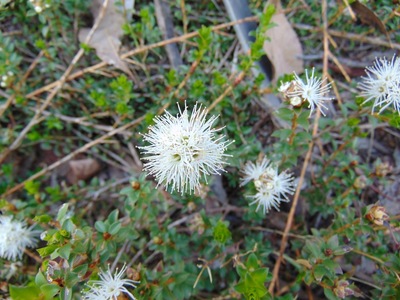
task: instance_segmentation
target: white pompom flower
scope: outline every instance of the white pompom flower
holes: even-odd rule
[[[127,268],[125,264],[119,272],[118,268],[113,276],[111,273],[110,267],[106,272],[101,271],[99,274],[101,280],[89,280],[88,284],[89,290],[83,292],[83,299],[88,300],[117,300],[121,294],[125,294],[131,299],[135,300],[136,299],[132,294],[125,286],[136,288],[136,284],[140,282],[129,279],[124,279],[122,278]]]
[[[253,180],[257,193],[254,195],[246,196],[255,200],[249,205],[257,204],[256,212],[262,206],[264,214],[268,213],[272,208],[272,207],[279,211],[280,202],[289,202],[288,195],[292,195],[295,190],[294,178],[286,171],[278,173],[278,168],[271,165],[270,161],[264,157],[263,160],[255,163],[249,162],[245,165],[243,172],[243,176],[241,184],[243,186]]]
[[[0,215],[0,257],[8,260],[12,260],[21,259],[26,248],[29,247],[31,248],[36,246],[40,232],[41,231],[36,230],[32,230],[33,226],[27,228],[25,222],[14,220],[12,216]]]
[[[391,105],[400,115],[400,100],[399,96],[400,90],[400,59],[394,55],[390,61],[385,58],[378,58],[374,61],[373,65],[366,68],[367,77],[363,77],[359,87],[362,96],[366,98],[363,104],[374,100],[372,107],[372,113],[378,106],[380,109],[378,113],[380,113]]]
[[[307,101],[309,104],[310,112],[310,116],[316,108],[325,116],[324,109],[327,110],[327,108],[323,101],[329,101],[333,99],[332,97],[326,96],[329,93],[331,84],[326,82],[327,78],[322,79],[314,75],[314,68],[313,68],[310,77],[307,69],[305,70],[306,80],[307,81],[303,81],[295,72],[294,74],[295,78],[293,82],[294,82],[294,90],[289,93],[289,98],[300,97],[302,101]]]
[[[219,174],[224,171],[223,166],[226,162],[225,159],[231,155],[224,154],[226,149],[233,141],[223,141],[224,136],[218,136],[217,134],[222,128],[216,129],[212,127],[219,116],[213,116],[207,119],[207,110],[196,104],[190,116],[185,103],[185,108],[183,112],[179,106],[179,115],[175,117],[166,111],[164,115],[155,117],[155,124],[149,128],[149,132],[143,135],[144,140],[150,144],[140,148],[146,156],[143,159],[147,161],[144,165],[144,169],[154,176],[158,184],[164,184],[168,190],[170,186],[172,193],[175,189],[182,194],[187,192],[191,193],[195,190],[199,191],[201,186],[200,181],[202,177],[207,182],[206,176],[212,174]]]

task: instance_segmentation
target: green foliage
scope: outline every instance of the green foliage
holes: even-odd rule
[[[227,241],[231,239],[231,232],[230,232],[228,227],[224,222],[220,221],[218,221],[213,230],[213,232],[214,240],[222,244],[225,244]]]
[[[240,277],[238,284],[234,288],[245,297],[245,299],[255,300],[268,299],[272,299],[265,286],[268,278],[268,268],[260,268],[257,257],[253,252],[249,257],[244,265],[238,265],[236,269]]]
[[[0,35],[0,158],[9,151],[0,168],[0,206],[2,214],[25,222],[34,232],[39,242],[26,250],[20,263],[0,258],[0,282],[8,282],[0,295],[14,299],[80,299],[90,280],[99,280],[100,271],[129,265],[122,277],[140,281],[136,289],[126,286],[138,299],[272,299],[273,295],[268,292],[282,239],[294,195],[289,195],[280,212],[273,210],[267,216],[254,204],[255,182],[242,188],[243,165],[266,156],[279,171],[293,173],[299,186],[298,202],[278,276],[282,294],[275,299],[301,298],[306,292],[329,300],[364,296],[373,299],[400,299],[398,276],[400,272],[398,220],[387,207],[395,207],[398,166],[391,166],[398,154],[391,155],[397,144],[400,115],[388,109],[379,114],[371,111],[373,103],[356,91],[359,78],[353,77],[353,83],[345,83],[334,68],[330,68],[330,77],[340,80],[331,94],[340,95],[340,101],[331,101],[327,117],[319,117],[314,133],[315,112],[311,116],[307,101],[295,108],[284,100],[280,108],[270,113],[264,109],[266,91],[278,95],[281,84],[295,79],[293,74],[282,75],[268,87],[264,86],[265,73],[254,76],[255,63],[265,54],[263,46],[268,39],[268,30],[279,25],[271,22],[276,9],[259,1],[250,1],[251,8],[259,20],[249,52],[245,53],[236,46],[235,32],[231,27],[218,29],[214,26],[229,21],[220,1],[170,1],[175,36],[193,32],[192,38],[181,38],[175,44],[183,64],[177,68],[171,68],[165,48],[171,44],[165,41],[157,22],[154,2],[136,1],[132,16],[123,26],[121,53],[136,51],[124,60],[133,74],[128,75],[111,65],[98,67],[99,59],[92,48],[78,42],[79,29],[91,25],[90,1],[68,0],[41,1],[3,0],[0,4],[2,31]],[[210,115],[220,115],[214,124],[217,134],[235,142],[226,151],[227,166],[220,176],[204,176],[207,182],[196,195],[169,194],[142,170],[138,157],[144,144],[143,136],[165,108],[174,116],[184,101],[190,109],[196,102],[210,109]],[[319,1],[287,1],[288,18],[301,38],[308,67],[315,66],[317,73],[324,62],[318,53],[321,49],[321,7]],[[330,59],[337,57],[352,76],[359,71],[345,64],[349,58],[369,61],[368,50],[383,51],[364,41],[362,52],[358,41],[333,35],[330,40],[340,46],[330,47]],[[374,41],[383,38],[366,23],[355,21],[346,14],[342,4],[328,6],[329,29],[364,36],[374,34]],[[384,23],[393,44],[399,41],[398,31],[400,19],[396,18],[391,0],[366,3]],[[76,183],[71,182],[71,175],[83,175],[85,170],[71,168],[70,161],[77,162],[93,157],[101,164],[99,172]],[[32,120],[54,90],[56,94],[36,120]],[[58,85],[69,66],[73,70],[58,91]],[[75,58],[82,47],[84,54],[76,63]],[[24,129],[31,121],[35,125],[25,133]],[[37,3],[42,5],[42,11],[34,10]],[[20,144],[16,142],[18,137],[26,133]],[[369,270],[361,277],[358,271]]]

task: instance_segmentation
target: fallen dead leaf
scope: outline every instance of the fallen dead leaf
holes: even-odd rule
[[[101,168],[101,167],[100,163],[96,160],[91,158],[84,158],[86,159],[74,160],[73,160],[68,163],[69,169],[67,176],[68,181],[71,185],[76,183],[80,180],[84,180],[88,179],[98,172]]]
[[[134,77],[127,65],[119,56],[119,50],[121,45],[120,38],[123,34],[122,25],[126,22],[122,12],[115,6],[116,0],[109,0],[103,16],[99,23],[99,24],[88,44],[91,47],[95,49],[99,58],[105,62],[112,65],[128,74],[133,79]],[[93,0],[91,11],[96,20],[100,17],[100,13],[102,9],[103,0]],[[90,31],[90,28],[84,28],[79,31],[79,42],[85,42],[86,38]]]
[[[385,26],[382,21],[378,18],[376,14],[366,6],[358,1],[354,1],[356,2],[351,3],[351,8],[356,14],[362,23],[370,25],[374,27],[380,31],[382,33],[386,35],[388,34],[386,30]]]
[[[281,1],[268,1],[276,6],[277,12],[272,17],[271,21],[277,25],[266,32],[266,35],[271,39],[265,42],[263,47],[267,55],[273,66],[273,75],[272,82],[275,82],[282,75],[294,72],[298,73],[302,73],[304,69],[302,57],[303,55],[302,46],[296,33],[282,11]]]

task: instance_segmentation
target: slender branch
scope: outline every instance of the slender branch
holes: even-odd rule
[[[5,192],[2,196],[3,197],[10,195],[24,187],[27,182],[34,180],[44,175],[48,172],[55,169],[62,164],[68,161],[78,154],[84,152],[94,146],[102,142],[108,138],[124,131],[127,129],[136,125],[143,121],[145,117],[143,116],[135,120],[111,131],[104,135],[86,144],[80,148],[72,152],[66,156],[49,166],[44,168],[40,171],[31,176],[27,179],[13,187]]]
[[[125,53],[121,55],[121,58],[124,59],[147,51],[174,43],[181,42],[199,35],[198,31],[193,32],[159,42],[145,46],[140,47]],[[234,26],[234,25],[249,22],[254,22],[258,20],[258,16],[253,16],[226,23],[221,24],[211,27],[211,30],[215,32],[219,30]],[[97,64],[76,72],[67,77],[66,81],[70,81],[76,78],[80,77],[85,74],[94,72],[99,69],[107,66],[107,63],[103,62]],[[32,98],[57,86],[59,81],[56,81],[32,92],[26,95],[27,98]]]
[[[282,262],[283,258],[284,252],[286,248],[290,230],[292,226],[296,209],[299,199],[301,189],[304,180],[308,165],[311,159],[312,151],[314,144],[314,139],[312,139],[309,145],[301,171],[300,177],[298,182],[293,201],[288,217],[288,218],[281,241],[281,245],[278,258],[275,264],[273,271],[273,277],[271,283],[269,287],[269,292],[273,295],[275,286],[278,280],[280,266]],[[328,32],[327,23],[328,25],[327,16],[327,5],[326,0],[322,0],[322,8],[323,30],[324,35],[323,42],[324,49],[323,66],[323,76],[327,78],[328,54]],[[313,126],[312,136],[314,137],[317,135],[318,127],[318,123],[320,116],[320,112],[321,111],[317,110]],[[325,80],[322,84],[326,84]]]
[[[10,146],[0,155],[0,164],[5,160],[9,153],[18,148],[22,142],[25,137],[31,129],[34,126],[40,122],[39,120],[42,113],[47,107],[62,88],[72,70],[84,53],[83,48],[80,48],[70,64],[67,69],[58,81],[55,87],[47,97],[45,101],[35,113],[33,117]],[[96,21],[89,33],[84,43],[88,43],[92,37],[95,31],[98,27],[105,14],[106,9],[108,4],[108,0],[104,0],[102,8]]]

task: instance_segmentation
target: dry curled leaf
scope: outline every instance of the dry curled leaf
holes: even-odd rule
[[[354,11],[361,22],[372,26],[379,30],[382,33],[386,35],[388,34],[386,30],[385,26],[375,13],[366,6],[358,1],[354,1],[356,2],[351,3],[351,9]]]
[[[297,73],[303,73],[303,62],[302,58],[303,54],[302,47],[298,37],[291,25],[282,11],[282,9],[280,1],[272,1],[276,3],[277,12],[272,17],[271,21],[277,25],[266,32],[266,35],[271,39],[265,42],[263,47],[267,55],[273,66],[274,71],[272,81],[275,82],[281,76],[288,73],[292,73],[294,71]]]
[[[116,0],[109,0],[103,16],[100,20],[99,24],[90,40],[89,40],[88,45],[96,50],[98,57],[105,62],[112,65],[128,74],[133,79],[133,75],[127,65],[119,56],[119,49],[121,44],[120,39],[123,33],[122,26],[125,22],[125,19],[122,13],[115,4]],[[102,7],[103,0],[93,0],[91,11],[95,20],[95,24],[97,19],[101,17]],[[79,33],[79,41],[84,43],[91,29],[89,28],[82,28]]]
[[[91,158],[85,158],[87,159],[73,160],[68,163],[69,167],[69,172],[68,170],[67,178],[69,183],[74,184],[78,182],[80,180],[84,180],[88,179],[98,172],[99,170],[100,172],[101,167],[100,163],[96,160]]]

